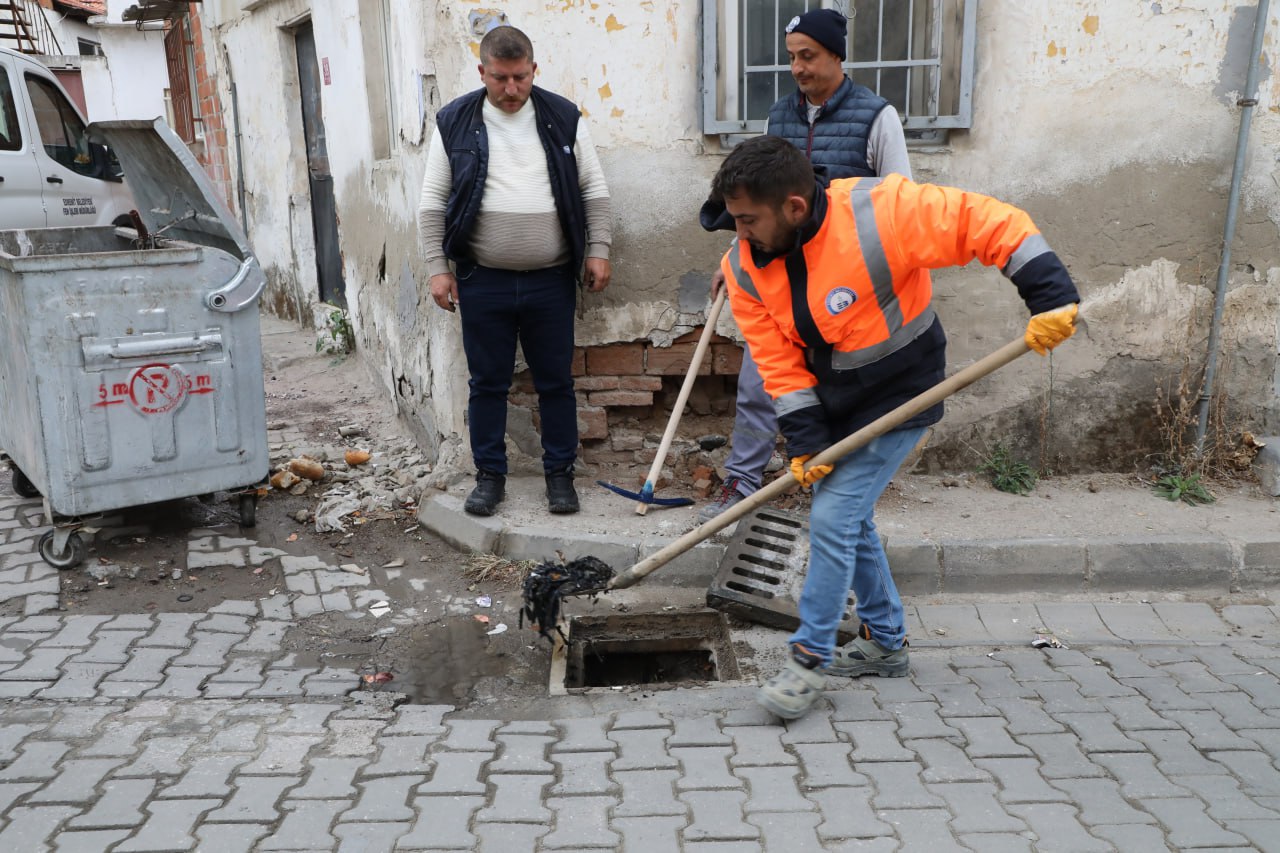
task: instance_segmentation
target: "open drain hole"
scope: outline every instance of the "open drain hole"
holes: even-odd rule
[[[564,688],[617,687],[631,685],[670,686],[738,679],[738,670],[726,624],[718,612],[700,611],[680,614],[621,614],[575,617],[570,623],[564,682]]]

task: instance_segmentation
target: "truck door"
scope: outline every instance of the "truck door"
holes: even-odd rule
[[[19,91],[15,90],[16,78],[5,56],[0,56],[0,230],[46,226],[43,198],[43,179],[36,162],[33,142],[25,128],[25,111],[18,108]]]
[[[47,223],[49,227],[85,226],[111,224],[112,190],[109,182],[100,178],[105,166],[103,156],[96,156],[89,143],[84,123],[69,100],[52,80],[29,72],[24,75],[39,142],[34,153],[43,179]]]

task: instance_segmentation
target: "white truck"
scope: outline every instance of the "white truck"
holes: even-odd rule
[[[7,48],[0,48],[0,230],[26,228],[110,225],[128,224],[133,201],[114,156],[107,147],[88,142],[85,119],[51,72],[29,56]]]

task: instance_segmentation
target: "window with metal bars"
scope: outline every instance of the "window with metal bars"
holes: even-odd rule
[[[977,0],[702,0],[704,133],[734,135],[763,132],[769,107],[781,96],[796,91],[785,46],[785,26],[795,16],[819,7],[835,8],[849,18],[846,72],[854,82],[868,87],[892,103],[903,120],[908,141],[941,141],[949,130],[970,127],[971,116]]]

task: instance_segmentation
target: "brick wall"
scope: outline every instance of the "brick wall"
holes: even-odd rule
[[[662,433],[693,357],[702,329],[698,328],[676,339],[670,347],[657,347],[641,341],[575,349],[573,368],[578,401],[578,418],[583,461],[595,464],[626,463],[650,464],[657,444],[653,432]],[[700,366],[686,414],[731,416],[733,399],[742,358],[742,346],[725,337],[714,335]],[[510,400],[513,405],[531,409],[537,427],[537,399],[531,376],[527,370],[515,375]]]
[[[198,104],[203,128],[204,138],[203,151],[197,145],[195,153],[218,192],[229,208],[236,213],[235,189],[228,146],[228,134],[216,81],[205,53],[204,34],[199,13],[200,3],[189,3],[190,24],[195,62],[194,75],[197,87],[192,99]]]

